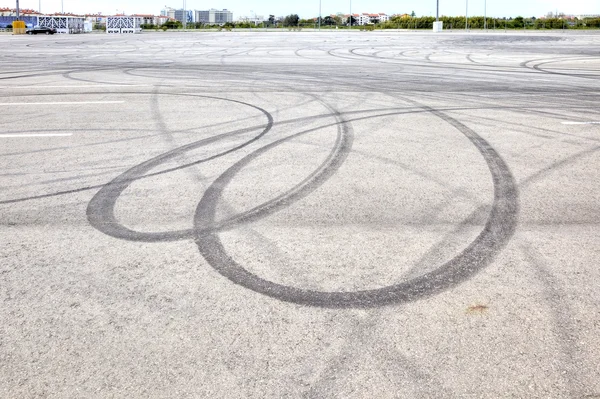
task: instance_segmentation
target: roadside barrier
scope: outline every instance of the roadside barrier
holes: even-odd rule
[[[13,35],[25,34],[26,32],[26,26],[24,21],[14,21],[12,25],[13,25]]]

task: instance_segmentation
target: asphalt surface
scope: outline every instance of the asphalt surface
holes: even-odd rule
[[[600,398],[600,43],[600,32],[444,32],[280,32],[144,33],[140,35],[0,36],[0,398],[247,398],[407,398],[440,397]]]

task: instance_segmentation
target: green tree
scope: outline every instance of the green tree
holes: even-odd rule
[[[518,16],[512,21],[515,28],[520,28],[524,27],[524,19],[522,16]]]
[[[177,29],[182,28],[182,23],[179,21],[171,20],[166,22],[161,26],[168,28],[166,29]]]
[[[286,27],[293,27],[298,26],[299,21],[300,19],[298,15],[296,14],[291,14],[287,16],[286,16],[283,21],[283,26]]]
[[[330,26],[335,25],[335,20],[331,16],[327,16],[323,18],[322,25]]]

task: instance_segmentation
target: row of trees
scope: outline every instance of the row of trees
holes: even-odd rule
[[[482,29],[486,27],[489,29],[561,29],[586,28],[595,28],[600,27],[600,20],[589,20],[581,21],[577,20],[571,21],[559,18],[536,19],[535,17],[529,18],[520,17],[506,19],[492,18],[485,19],[483,16],[474,16],[468,18],[468,29]],[[387,29],[432,29],[435,21],[435,17],[416,17],[404,18],[399,17],[393,17],[387,22],[380,25],[380,28]],[[459,17],[440,17],[440,21],[444,23],[444,29],[465,29],[465,16]]]
[[[487,29],[563,29],[600,28],[600,19],[575,20],[573,21],[560,18],[548,18],[542,19],[517,17],[508,19],[488,18],[486,22],[483,16],[474,16],[468,18],[468,29],[484,29],[487,21]],[[186,23],[186,29],[194,29],[213,28],[230,30],[237,27],[242,29],[276,27],[292,28],[313,27],[319,25],[319,19],[300,19],[298,14],[291,14],[280,20],[276,20],[274,16],[270,15],[268,20],[257,26],[253,23],[245,22],[227,23],[223,25],[211,25],[200,23]],[[380,29],[432,29],[435,17],[408,17],[394,16],[388,22],[373,24]],[[339,16],[324,16],[320,22],[321,27],[348,26],[348,19]],[[444,24],[444,29],[465,29],[465,17],[440,17]],[[141,29],[180,29],[184,26],[178,21],[169,21],[160,26],[143,24]],[[356,20],[352,17],[352,25],[356,27]]]

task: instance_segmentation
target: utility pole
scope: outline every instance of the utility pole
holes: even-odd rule
[[[468,0],[466,0],[466,7],[465,24],[465,30],[467,33],[468,29]]]
[[[350,0],[350,9],[349,22],[349,26],[351,30],[352,27],[352,0]]]
[[[484,0],[484,28],[487,32],[487,0]]]
[[[183,30],[185,31],[186,28],[187,18],[188,17],[186,7],[186,0],[183,0]]]
[[[17,20],[20,20],[20,13],[19,4],[19,0],[16,0],[16,14]]]
[[[319,15],[318,28],[319,32],[321,28],[321,2],[323,1],[319,0]]]

